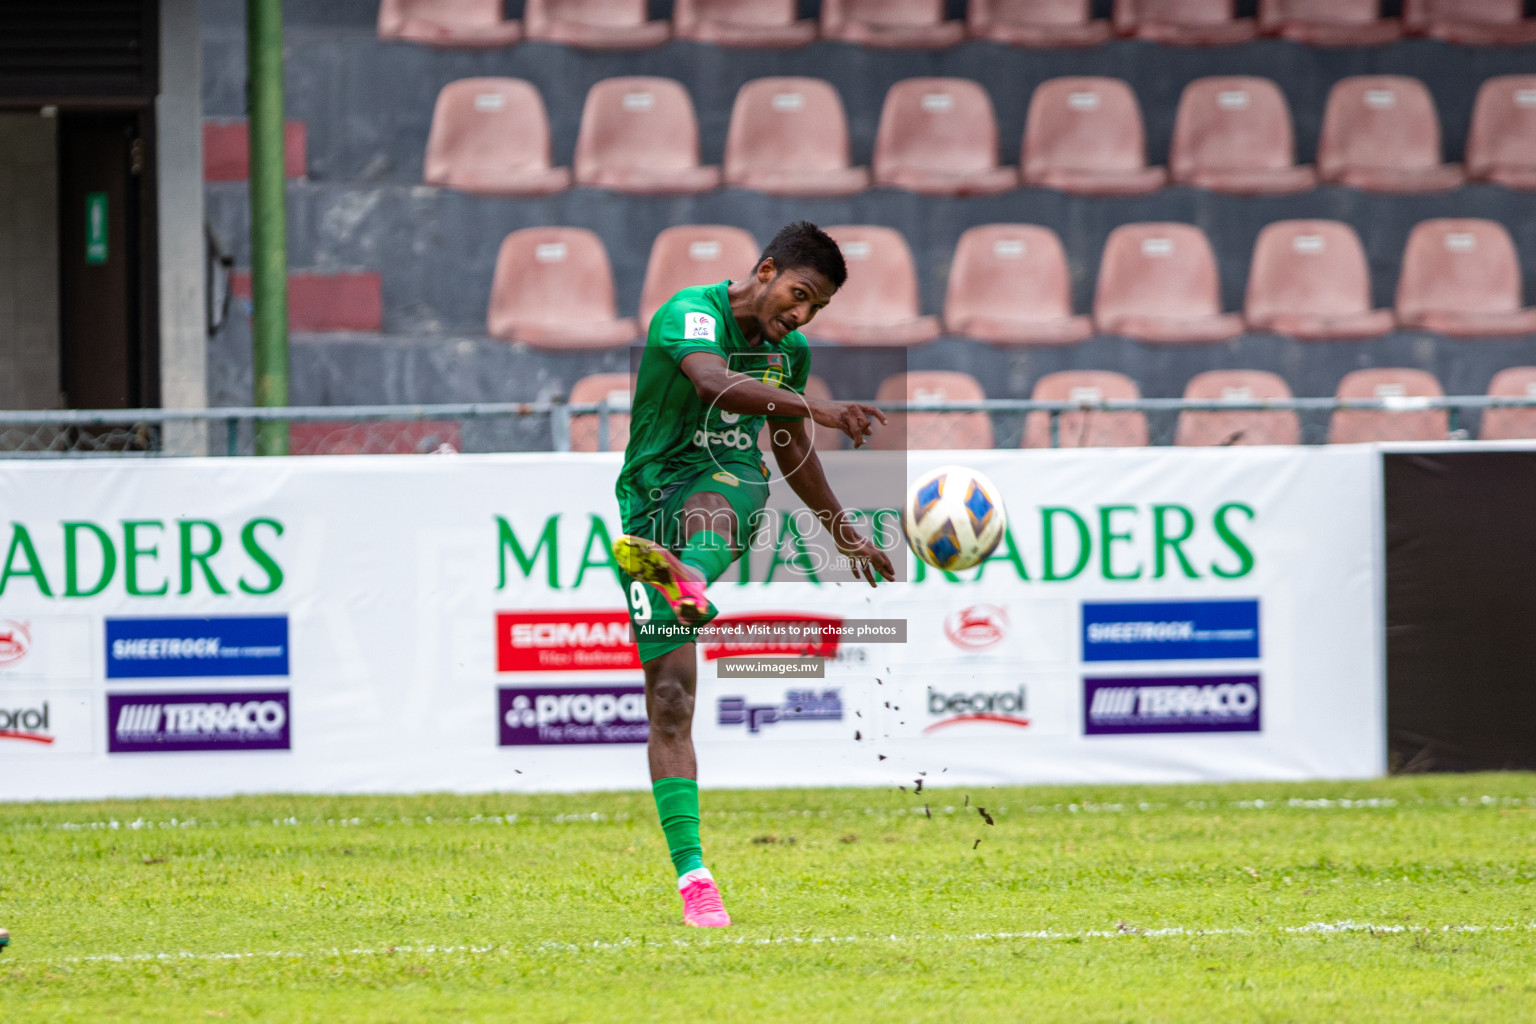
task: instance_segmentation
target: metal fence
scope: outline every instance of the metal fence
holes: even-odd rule
[[[141,457],[208,455],[245,456],[254,454],[254,425],[265,420],[287,423],[291,454],[403,454],[408,453],[609,450],[627,434],[628,402],[610,398],[594,403],[571,403],[558,398],[539,402],[261,408],[0,411],[0,458]],[[1053,447],[1105,443],[1092,438],[1094,424],[1125,413],[1144,417],[1147,444],[1167,445],[1180,441],[1179,418],[1192,413],[1282,412],[1295,414],[1301,444],[1327,443],[1332,415],[1342,411],[1418,414],[1445,412],[1444,436],[1455,441],[1475,437],[1487,410],[1529,410],[1532,427],[1536,425],[1536,396],[1482,396],[1185,400],[1168,399],[1045,401],[1005,399],[872,404],[893,414],[981,414],[987,416],[995,448],[1018,447],[1032,424],[1032,438]],[[1209,443],[1244,443],[1242,429]],[[918,447],[920,430],[913,418],[911,443]],[[1111,444],[1119,432],[1105,434]]]

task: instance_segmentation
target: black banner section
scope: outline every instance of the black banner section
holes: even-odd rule
[[[1536,769],[1536,543],[1536,452],[1483,452],[1385,455],[1387,702],[1389,764],[1397,771]]]

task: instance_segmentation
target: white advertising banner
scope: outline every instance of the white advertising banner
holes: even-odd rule
[[[608,543],[621,532],[613,486],[619,455],[532,454],[0,463],[0,799],[336,791],[564,790],[647,787],[643,679]],[[832,624],[871,619],[904,622],[905,641],[818,640],[817,678],[726,677],[733,656],[787,654],[781,642],[701,645],[694,730],[704,786],[1114,782],[1375,776],[1384,769],[1377,453],[1371,448],[912,452],[908,474],[956,461],[983,471],[998,485],[1011,523],[1003,544],[981,568],[951,576],[907,562],[907,581],[878,587],[807,573],[793,517],[771,519],[745,569],[734,565],[710,591],[725,620]]]

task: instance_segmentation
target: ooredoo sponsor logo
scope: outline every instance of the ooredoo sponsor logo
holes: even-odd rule
[[[649,733],[643,687],[628,685],[573,688],[500,688],[498,702],[501,746],[642,743],[647,741]]]
[[[287,750],[291,748],[289,695],[287,691],[254,693],[178,694],[112,694],[108,696],[109,753],[148,753],[251,750]]]
[[[598,610],[499,612],[496,617],[497,672],[528,672],[639,669],[641,665],[627,613],[623,611]]]
[[[955,646],[968,650],[980,650],[994,645],[1005,638],[1009,623],[1006,609],[993,605],[984,604],[973,606],[953,612],[945,619],[943,628],[946,636]]]
[[[0,619],[0,666],[10,665],[22,660],[32,648],[32,640],[29,623],[8,619]]]
[[[40,706],[28,707],[0,708],[0,741],[19,741],[51,746],[56,741],[50,727],[50,710],[48,701],[43,701]]]
[[[1031,721],[1025,714],[1027,707],[1025,689],[1022,685],[1013,690],[992,692],[946,693],[929,687],[927,695],[927,711],[929,718],[938,718],[922,731],[929,733],[949,727],[969,723],[988,723],[1027,728]]]
[[[751,450],[755,444],[755,436],[737,427],[723,431],[713,431],[702,428],[696,431],[693,437],[693,444],[698,447],[723,446],[744,451]]]

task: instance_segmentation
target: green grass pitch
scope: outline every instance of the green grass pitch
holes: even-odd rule
[[[1004,788],[869,790],[705,792],[705,852],[738,925],[724,933],[685,929],[649,794],[356,796],[0,805],[0,922],[14,937],[0,959],[0,1021],[42,1021],[900,1021],[1531,1021],[1536,997],[1536,776],[1507,774],[1386,779],[1378,782],[1139,787]]]

